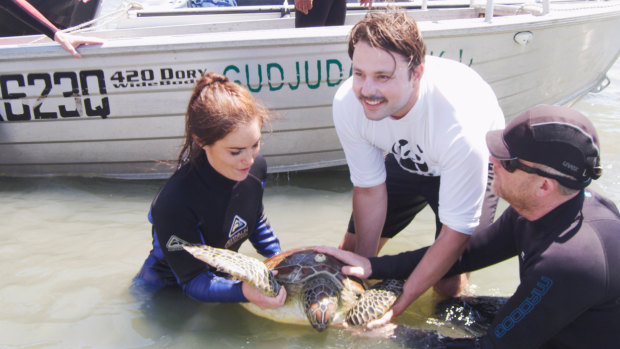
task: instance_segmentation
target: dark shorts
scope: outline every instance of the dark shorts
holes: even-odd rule
[[[392,154],[388,154],[385,159],[386,173],[386,184],[388,197],[387,214],[381,237],[392,238],[411,223],[414,217],[428,204],[435,214],[436,229],[434,237],[437,237],[442,227],[438,217],[438,208],[440,177],[423,176],[411,173],[402,169]],[[479,226],[475,231],[485,228],[493,222],[497,205],[499,199],[491,190],[492,182],[494,175],[491,164],[489,164],[489,173]],[[352,215],[348,227],[348,232],[355,233]]]
[[[295,13],[295,27],[298,28],[305,27],[328,26],[344,25],[346,14],[346,0],[314,0],[312,9],[308,13],[307,15],[297,11]]]

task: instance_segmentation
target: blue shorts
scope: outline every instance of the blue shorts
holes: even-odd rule
[[[190,0],[189,3],[189,7],[197,8],[202,7],[222,7],[220,6],[229,7],[233,7],[237,6],[237,4],[236,0]]]

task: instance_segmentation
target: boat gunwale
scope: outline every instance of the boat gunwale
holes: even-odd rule
[[[224,32],[159,35],[107,39],[103,36],[105,43],[99,46],[87,46],[80,49],[83,59],[100,56],[123,54],[146,54],[160,51],[164,48],[182,51],[228,48],[232,47],[241,48],[256,46],[266,47],[287,45],[291,46],[308,45],[345,44],[347,35],[352,26],[345,25],[337,27],[295,28],[266,29]],[[418,21],[423,37],[428,38],[451,36],[463,36],[488,32],[500,33],[526,29],[530,30],[553,26],[598,20],[620,18],[620,1],[613,12],[606,8],[594,8],[586,14],[582,11],[569,11],[553,12],[544,16],[523,15],[494,17],[494,22],[486,23],[483,18],[463,19],[448,19],[437,22],[429,21]],[[24,45],[0,45],[0,61],[11,61],[16,58],[27,59],[44,59],[56,56],[64,58],[65,52],[57,45],[50,40],[38,44]],[[84,34],[96,36],[107,31],[94,31]],[[29,38],[36,39],[42,36],[36,35]],[[252,33],[254,38],[248,38],[248,33]],[[132,29],[126,29],[130,34]]]

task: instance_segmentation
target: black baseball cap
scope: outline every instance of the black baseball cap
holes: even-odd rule
[[[575,189],[581,189],[590,184],[591,180],[599,178],[602,172],[600,165],[600,150],[597,132],[589,119],[579,112],[568,107],[547,105],[540,105],[531,108],[518,115],[508,123],[505,129],[489,131],[486,136],[487,145],[492,156],[500,160],[521,159],[548,166],[562,173],[575,178],[575,180],[559,180],[563,185]]]

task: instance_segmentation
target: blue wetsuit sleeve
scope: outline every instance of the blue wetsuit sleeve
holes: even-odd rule
[[[257,252],[266,257],[270,257],[279,254],[281,251],[279,240],[273,231],[262,211],[257,220],[255,231],[250,235],[249,240],[255,248]]]
[[[199,274],[188,282],[181,285],[183,292],[190,297],[203,302],[247,302],[247,299],[243,295],[241,286],[242,282],[227,279],[213,274],[209,272],[204,272]]]

